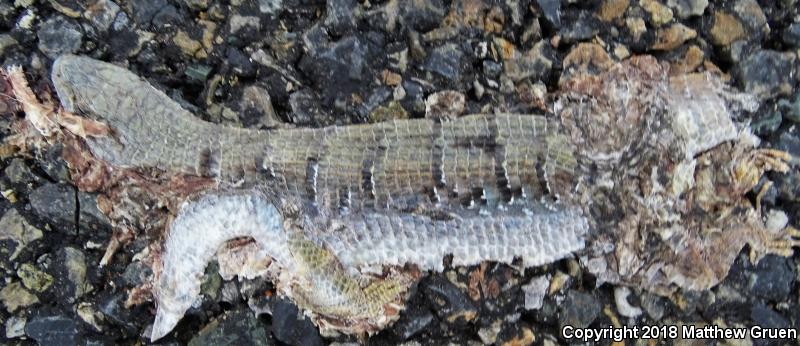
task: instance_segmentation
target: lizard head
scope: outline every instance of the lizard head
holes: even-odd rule
[[[51,76],[52,81],[63,107],[68,111],[74,113],[79,113],[96,118],[100,117],[107,121],[112,120],[116,117],[124,117],[130,113],[117,111],[125,106],[124,102],[133,103],[128,107],[134,107],[137,100],[133,91],[141,87],[143,82],[140,78],[121,67],[106,63],[97,63],[97,61],[87,57],[72,55],[64,55],[57,58],[52,67]]]

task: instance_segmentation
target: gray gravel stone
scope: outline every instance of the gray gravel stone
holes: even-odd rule
[[[60,16],[54,16],[47,20],[36,33],[39,40],[38,47],[47,57],[54,59],[60,55],[69,54],[77,52],[81,45],[83,34],[79,25],[72,20],[64,18]]]
[[[755,296],[763,298],[769,301],[774,301],[778,302],[786,300],[788,298],[794,284],[796,275],[793,268],[791,259],[772,255],[768,255],[761,260],[752,270],[747,281],[751,293]]]
[[[360,6],[356,0],[327,0],[326,5],[326,17],[324,21],[325,26],[329,29],[332,34],[339,36],[349,33],[356,28],[356,16]]]
[[[329,90],[323,95],[327,96],[321,102],[325,105],[332,105],[334,100],[350,100],[353,93],[366,88],[372,77],[370,66],[382,63],[383,56],[380,48],[382,44],[379,37],[367,37],[363,35],[345,37],[330,44],[325,44],[303,57],[299,65],[300,70],[310,76],[319,90]]]
[[[159,11],[167,5],[167,0],[132,0],[131,5],[133,9],[133,20],[137,23],[144,24],[148,24]]]
[[[734,71],[739,82],[747,92],[753,93],[762,98],[769,98],[778,95],[786,95],[790,93],[795,82],[795,67],[796,57],[793,53],[787,52],[780,52],[772,50],[761,50],[756,52],[744,61],[738,65]]]
[[[379,86],[371,90],[369,95],[364,102],[357,107],[356,111],[358,115],[361,119],[367,119],[370,113],[391,98],[392,94],[392,89],[385,86]]]
[[[778,190],[778,198],[784,201],[795,202],[800,201],[800,171],[794,169],[785,174],[779,174],[774,177],[774,183]],[[796,157],[800,154],[800,128],[797,126],[792,126],[788,129],[780,134],[775,144],[777,149],[786,151]]]
[[[0,24],[4,27],[12,27],[16,16],[16,9],[12,2],[8,1],[9,2],[3,1],[5,2],[0,2]]]
[[[249,57],[244,54],[241,50],[231,47],[229,47],[226,52],[226,63],[236,75],[241,76],[247,78],[252,77],[256,74],[256,69],[254,64]]]
[[[120,7],[113,1],[108,0],[104,1],[99,1],[94,5],[89,7],[85,13],[89,20],[96,29],[100,31],[105,31],[109,29],[116,19],[120,11]]]
[[[260,18],[256,16],[244,16],[235,14],[230,17],[229,21],[230,29],[230,33],[235,34],[242,30],[246,28],[257,31],[260,30],[261,26]]]
[[[20,337],[25,335],[24,330],[27,320],[25,317],[12,316],[5,322],[5,332],[6,338],[10,339]]]
[[[267,90],[257,85],[252,85],[244,88],[239,103],[239,108],[243,113],[241,117],[244,125],[249,127],[251,126],[255,127],[274,128],[280,126],[281,122],[273,107],[271,96]]]
[[[121,327],[124,332],[130,335],[138,334],[137,321],[134,317],[134,311],[125,307],[125,303],[127,294],[123,291],[112,295],[105,295],[97,298],[96,300],[98,309],[103,315],[107,321]]]
[[[531,281],[527,284],[522,286],[522,289],[525,295],[525,310],[534,310],[542,308],[545,296],[550,283],[550,277],[547,275],[541,275],[531,279]]]
[[[308,318],[300,314],[297,307],[289,302],[281,299],[273,306],[272,321],[272,328],[273,336],[280,341],[292,345],[307,345],[311,346],[324,344],[317,328]]]
[[[152,25],[151,29],[162,30],[172,25],[181,23],[183,18],[177,8],[166,1],[168,0],[134,0],[130,2],[133,9],[133,21],[141,26],[148,26]]]
[[[573,291],[569,291],[566,298],[561,305],[561,309],[559,313],[559,324],[562,328],[567,325],[577,328],[584,328],[589,326],[600,314],[602,307],[602,303],[594,295],[581,292]]]
[[[39,161],[39,165],[45,172],[50,179],[60,182],[67,182],[69,178],[69,170],[62,156],[62,150],[63,146],[59,143],[48,148],[45,153],[42,161]]]
[[[561,0],[537,0],[536,2],[539,6],[543,13],[544,18],[548,24],[552,27],[557,29],[561,27]]]
[[[675,12],[681,19],[685,19],[691,16],[698,16],[702,15],[709,3],[709,0],[667,0],[667,5],[672,8]]]
[[[263,324],[248,310],[235,310],[227,313],[223,316],[211,322],[202,328],[197,335],[192,338],[187,345],[191,346],[222,345],[269,345],[267,336],[267,332]]]
[[[767,109],[762,112],[757,112],[754,116],[750,125],[750,127],[756,136],[766,136],[771,134],[778,130],[783,120],[781,112],[780,112]]]
[[[403,22],[406,26],[419,32],[426,32],[436,27],[441,21],[444,16],[447,12],[447,8],[442,0],[428,0],[424,1],[409,1],[399,8],[401,17]]]
[[[126,268],[122,276],[124,284],[133,287],[138,286],[142,284],[152,275],[152,271],[150,267],[140,261],[132,261]]]
[[[16,209],[9,209],[0,219],[0,241],[7,240],[13,241],[16,245],[10,256],[11,260],[15,259],[24,248],[29,244],[43,237],[43,232],[29,224],[19,213]]]
[[[40,180],[31,170],[27,165],[23,159],[19,158],[13,158],[4,171],[5,175],[11,183],[18,184],[25,184]]]
[[[563,27],[558,31],[564,43],[568,44],[576,42],[583,41],[590,39],[599,33],[601,23],[596,17],[585,12],[581,12],[576,20],[569,25]]]
[[[779,105],[782,111],[782,114],[784,118],[795,123],[800,123],[800,90],[791,98],[786,100],[779,101]]]
[[[299,125],[306,125],[311,124],[321,117],[323,113],[320,107],[318,98],[316,96],[310,89],[302,89],[293,93],[289,97],[289,104],[292,111],[291,116],[292,123]]]
[[[77,345],[80,339],[80,325],[76,320],[67,316],[60,314],[46,314],[46,315],[34,317],[25,325],[25,334],[29,337],[35,340],[41,345]]]
[[[479,309],[469,298],[465,293],[447,279],[440,275],[434,275],[421,284],[424,294],[431,306],[434,306],[434,311],[441,321],[445,321],[457,328],[464,328],[469,323],[477,318],[479,313]]]
[[[428,56],[423,67],[427,70],[447,79],[452,80],[456,82],[461,81],[464,76],[464,72],[465,63],[464,54],[461,50],[458,45],[452,43],[448,43],[434,49]]]
[[[795,47],[800,47],[800,23],[793,23],[788,27],[784,30],[782,38],[784,42],[788,45]]]
[[[783,328],[783,329],[792,327],[791,323],[783,316],[769,307],[762,304],[756,304],[751,309],[750,314],[753,324],[762,328]],[[778,340],[762,339],[754,339],[754,345],[776,345],[784,343],[774,342]],[[796,341],[795,339],[790,341]]]
[[[52,290],[58,298],[68,302],[74,302],[92,289],[86,279],[87,271],[85,255],[78,249],[71,247],[63,247],[57,254],[57,259],[48,271],[57,280]]]
[[[408,309],[403,312],[398,320],[392,327],[393,333],[398,336],[402,340],[406,340],[414,336],[419,334],[431,325],[435,320],[433,313],[426,307],[419,304],[410,305]]]
[[[99,209],[97,205],[97,195],[80,191],[77,194],[79,205],[79,224],[81,229],[80,232],[84,234],[88,232],[91,235],[98,235],[100,230],[110,230],[112,226],[110,221]]]
[[[35,212],[58,231],[69,234],[74,234],[75,230],[75,221],[77,205],[76,200],[76,194],[73,187],[65,184],[47,184],[38,188],[31,193],[29,197],[31,205]]]
[[[283,8],[282,3],[283,5],[283,0],[258,0],[258,8],[261,13],[270,14],[274,14]]]
[[[7,34],[0,34],[0,56],[2,56],[6,50],[18,44],[17,43],[17,42],[11,35]]]
[[[207,9],[209,5],[209,1],[207,0],[183,0],[184,3],[191,8],[196,9],[202,10]]]
[[[652,320],[656,321],[660,321],[665,314],[666,314],[669,302],[665,298],[649,293],[645,292],[640,295],[640,302],[642,307],[647,314]]]

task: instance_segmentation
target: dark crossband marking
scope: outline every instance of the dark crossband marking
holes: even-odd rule
[[[365,193],[365,198],[371,199],[375,199],[375,182],[374,177],[375,161],[374,163],[375,157],[371,156],[366,158],[362,163],[361,176],[362,189]]]
[[[316,201],[317,197],[318,169],[318,160],[315,158],[308,158],[306,164],[306,191],[312,201]]]
[[[269,155],[265,153],[263,156],[258,157],[254,157],[255,162],[256,172],[259,178],[263,178],[267,180],[274,180],[276,177],[275,172],[272,166],[268,160]]]
[[[212,177],[219,177],[221,167],[220,166],[220,161],[219,153],[207,147],[202,149],[200,153],[199,164],[199,171],[201,176]]]
[[[432,125],[432,129],[431,162],[431,174],[433,178],[435,187],[442,188],[446,186],[446,177],[444,171],[444,149],[445,143],[441,119],[436,118]]]
[[[497,142],[500,137],[497,120],[497,116],[492,116],[487,119],[493,148],[494,148],[493,165],[495,169],[495,181],[497,189],[499,193],[498,199],[499,199],[507,203],[511,201],[513,197],[507,170],[506,167],[506,150],[504,145]]]
[[[341,189],[339,201],[339,210],[340,214],[344,215],[348,214],[352,206],[352,193],[349,186]]]
[[[545,158],[538,158],[535,166],[537,181],[539,184],[539,188],[542,195],[550,195],[549,187],[547,185],[545,165],[543,162]]]
[[[378,144],[372,148],[365,149],[369,151],[366,156],[361,165],[361,189],[363,192],[361,198],[362,207],[370,206],[374,207],[377,206],[378,190],[377,192],[376,174],[383,169],[383,162],[385,159],[388,148],[383,143],[386,137],[386,128],[384,127],[382,131],[375,130],[371,131],[372,137],[372,143]]]

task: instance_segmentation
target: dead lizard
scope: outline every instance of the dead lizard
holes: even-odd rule
[[[520,257],[524,266],[543,265],[582,250],[581,261],[602,281],[634,285],[664,294],[676,288],[705,289],[721,281],[738,252],[749,243],[756,260],[768,252],[789,255],[798,242],[782,226],[769,228],[744,196],[766,170],[787,171],[791,158],[783,152],[755,148],[759,141],[745,127],[731,121],[735,107],[753,106],[749,97],[731,92],[712,73],[668,77],[667,67],[644,55],[614,65],[598,75],[576,74],[563,82],[551,115],[505,114],[474,114],[451,120],[431,119],[395,120],[377,124],[305,129],[250,130],[204,123],[147,82],[121,67],[84,57],[62,56],[53,65],[52,80],[65,111],[46,113],[70,131],[81,136],[96,159],[119,169],[154,169],[164,175],[188,175],[211,179],[213,186],[188,198],[169,226],[156,269],[155,289],[158,311],[152,334],[153,341],[168,333],[197,298],[203,268],[224,242],[241,237],[253,238],[257,251],[246,256],[274,260],[261,274],[271,274],[283,294],[292,298],[323,327],[350,333],[375,332],[395,319],[404,299],[403,293],[417,277],[417,270],[443,270],[443,257],[452,255],[452,265],[470,265],[485,261],[511,262]],[[87,127],[109,131],[76,131],[57,119],[75,119],[58,113],[85,115]]]

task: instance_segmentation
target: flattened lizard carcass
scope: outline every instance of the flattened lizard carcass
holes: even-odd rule
[[[750,97],[732,92],[712,73],[668,77],[666,66],[647,56],[635,57],[611,67],[599,75],[577,74],[562,82],[552,114],[474,114],[451,120],[423,119],[398,120],[375,124],[313,129],[250,130],[202,122],[143,79],[122,68],[85,57],[63,56],[53,64],[52,80],[64,109],[105,124],[112,133],[84,137],[92,155],[115,168],[157,170],[165,175],[190,175],[211,179],[215,186],[187,199],[169,227],[154,280],[158,311],[152,334],[154,340],[167,334],[196,299],[204,266],[224,242],[239,237],[252,237],[260,252],[254,256],[274,259],[271,272],[281,291],[294,299],[323,327],[353,333],[378,331],[397,317],[406,290],[417,278],[417,270],[443,270],[443,257],[452,255],[452,265],[469,265],[489,260],[509,263],[520,257],[524,266],[541,265],[582,250],[581,260],[602,281],[629,284],[663,293],[679,288],[705,289],[721,281],[738,252],[749,243],[756,259],[770,252],[788,256],[798,243],[785,229],[766,228],[760,214],[744,196],[766,170],[788,171],[791,158],[783,152],[755,148],[759,141],[731,117],[736,108],[753,108]]]

